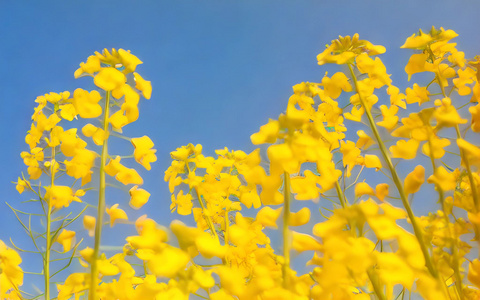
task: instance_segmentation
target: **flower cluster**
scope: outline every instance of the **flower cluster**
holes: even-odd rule
[[[127,237],[122,251],[109,257],[99,251],[103,215],[108,213],[110,227],[120,220],[128,220],[127,212],[118,203],[106,207],[105,184],[106,174],[124,185],[130,185],[130,207],[140,209],[151,195],[139,187],[144,181],[137,171],[122,164],[124,157],[108,155],[107,146],[109,137],[121,137],[122,128],[138,119],[139,96],[150,98],[152,86],[134,71],[141,60],[123,49],[97,53],[80,65],[74,77],[92,76],[99,91],[75,90],[71,99],[69,92],[47,94],[38,98],[31,129],[25,139],[31,150],[21,153],[29,176],[17,179],[17,191],[35,193],[46,217],[47,232],[38,235],[22,222],[34,243],[39,235],[47,240],[44,253],[45,296],[49,299],[49,266],[53,241],[60,244],[65,252],[72,251],[86,271],[71,274],[57,286],[59,300],[87,296],[91,299],[188,299],[192,295],[211,300],[230,299],[396,299],[414,294],[426,299],[478,299],[480,295],[480,260],[471,252],[480,245],[480,148],[477,144],[480,127],[480,83],[479,59],[467,59],[451,40],[458,35],[454,31],[434,28],[428,33],[420,32],[408,38],[402,48],[414,50],[405,68],[409,79],[418,72],[431,73],[431,82],[425,85],[416,83],[404,90],[394,85],[379,55],[387,50],[360,38],[357,34],[336,39],[317,57],[319,65],[330,63],[345,65],[347,71],[324,76],[319,82],[305,82],[295,85],[285,112],[261,127],[251,138],[253,145],[268,144],[249,153],[226,148],[215,151],[214,157],[203,154],[203,146],[189,144],[171,152],[172,163],[164,175],[171,194],[170,210],[185,218],[192,216],[197,226],[189,226],[174,220],[167,229],[144,215],[135,221],[137,235]],[[24,296],[19,289],[24,278],[18,254],[0,242],[0,298],[19,299]],[[84,203],[89,187],[96,179],[94,167],[98,167],[99,196],[97,217],[84,214],[86,208],[73,218],[55,218],[54,214],[75,202]],[[132,157],[148,171],[156,156],[152,139],[143,137],[129,139],[134,147]],[[88,234],[95,237],[94,247],[76,251],[75,231],[65,229],[81,216]],[[430,207],[437,203],[439,209],[423,217],[414,213],[410,202],[426,191],[429,196],[420,196]],[[100,118],[100,125],[86,124],[81,131],[88,141],[81,138],[76,128],[65,129],[59,124],[79,118]],[[63,173],[75,179],[70,185],[56,183]],[[88,148],[92,142],[102,148],[100,154]],[[38,180],[50,176],[50,185],[44,187]],[[297,263],[298,256],[311,258],[305,265]],[[281,248],[275,249],[275,238],[280,238]],[[309,208],[319,204],[319,214]],[[21,222],[20,211],[12,208]],[[353,133],[347,130],[353,126],[358,130]],[[262,160],[264,150],[269,161]]]

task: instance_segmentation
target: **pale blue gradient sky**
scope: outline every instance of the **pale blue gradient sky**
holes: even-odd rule
[[[411,52],[399,48],[408,36],[422,28],[427,32],[432,25],[455,30],[460,36],[455,40],[468,57],[479,54],[480,2],[476,1],[216,1],[37,1],[0,1],[0,83],[1,115],[0,119],[2,171],[0,175],[0,238],[8,243],[9,236],[26,248],[32,245],[4,201],[14,204],[27,198],[18,195],[12,183],[22,171],[26,172],[19,154],[28,148],[24,142],[36,96],[50,92],[72,91],[78,87],[93,89],[93,84],[86,78],[74,80],[73,73],[88,56],[105,48],[128,48],[145,63],[136,70],[153,84],[152,100],[140,103],[140,121],[126,127],[125,134],[132,137],[148,134],[156,145],[158,160],[149,173],[143,172],[145,183],[143,187],[153,195],[143,210],[131,214],[131,220],[148,211],[148,215],[166,226],[177,216],[169,213],[170,195],[162,175],[171,162],[169,152],[182,145],[201,143],[206,154],[212,155],[214,150],[225,147],[249,152],[255,148],[250,142],[250,135],[271,118],[275,118],[285,109],[292,85],[304,81],[320,82],[326,70],[339,70],[334,67],[317,66],[316,55],[336,36],[359,33],[361,38],[387,47],[387,52],[381,56],[396,86],[405,88],[408,81],[403,69]],[[119,203],[125,207],[128,200],[126,194],[118,193],[115,199],[107,199],[108,204]],[[27,254],[24,270],[39,272],[41,265],[32,263]],[[27,276],[25,284],[28,290],[33,279]],[[114,240],[111,235],[106,234],[105,245]],[[119,227],[130,233],[131,228]]]

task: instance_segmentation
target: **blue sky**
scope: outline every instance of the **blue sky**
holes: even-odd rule
[[[51,92],[72,91],[78,87],[93,89],[93,84],[86,78],[74,80],[73,73],[88,56],[105,48],[129,49],[145,63],[136,69],[153,85],[152,99],[141,103],[139,121],[126,127],[125,134],[130,137],[149,135],[156,145],[158,160],[149,173],[143,172],[145,187],[152,194],[149,204],[141,211],[165,225],[178,216],[169,214],[170,195],[162,175],[171,162],[169,152],[189,143],[202,143],[206,154],[213,155],[215,149],[226,147],[249,152],[256,148],[250,143],[250,135],[271,118],[275,118],[285,109],[292,85],[305,81],[320,82],[326,70],[335,71],[334,67],[317,66],[316,55],[336,36],[359,33],[361,38],[387,47],[387,52],[381,56],[395,84],[407,88],[407,77],[403,69],[411,52],[399,48],[408,36],[422,28],[427,32],[433,25],[455,30],[459,35],[455,40],[470,58],[479,51],[480,1],[400,1],[342,1],[123,1],[0,1],[0,75],[2,108],[0,122],[2,171],[0,175],[0,239],[6,241],[11,237],[28,247],[28,239],[4,202],[15,203],[26,198],[19,196],[12,182],[25,170],[19,153],[29,148],[24,142],[36,96]],[[106,200],[111,204],[127,200],[125,195],[117,194],[126,200]],[[39,271],[36,264],[29,270]]]

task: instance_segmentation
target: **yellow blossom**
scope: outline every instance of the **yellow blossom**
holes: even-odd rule
[[[282,209],[282,207],[281,207],[277,209],[273,209],[269,206],[265,206],[259,211],[258,212],[256,216],[256,221],[266,227],[277,228],[278,228],[276,222],[281,213]]]
[[[311,213],[309,208],[305,207],[304,207],[297,212],[290,212],[288,225],[291,226],[301,226],[307,224],[310,220]]]
[[[126,82],[126,78],[124,74],[115,68],[111,67],[106,67],[108,68],[103,68],[95,75],[94,80],[94,84],[106,91],[111,91],[122,86]]]
[[[99,58],[93,55],[87,58],[87,62],[86,63],[82,62],[80,64],[80,68],[75,71],[74,76],[76,78],[78,78],[84,73],[92,74],[96,72],[100,71],[101,67],[100,60]]]
[[[410,194],[418,192],[422,184],[424,183],[425,179],[425,169],[422,165],[417,165],[413,171],[406,176],[404,183],[404,190],[406,194]]]
[[[385,52],[386,51],[384,47],[379,45],[372,45],[369,41],[363,40],[359,40],[359,35],[354,33],[353,37],[347,36],[343,37],[339,35],[339,39],[332,41],[331,45],[327,46],[325,50],[317,56],[318,64],[321,65],[328,63],[345,64],[357,55],[362,53],[366,53],[369,55],[377,55]]]
[[[128,220],[128,217],[124,210],[118,208],[119,204],[115,204],[109,208],[105,208],[107,213],[110,217],[110,227],[113,227],[113,225],[117,219],[121,219]]]
[[[456,109],[451,103],[451,98],[444,98],[441,100],[435,100],[435,104],[437,108],[434,113],[434,117],[436,118],[437,122],[437,126],[453,127],[459,124],[463,124],[467,122],[467,120],[461,118]]]
[[[375,143],[373,139],[369,136],[362,130],[358,130],[360,131],[357,131],[357,136],[358,134],[359,138],[356,143],[356,147],[358,148],[362,148],[365,150]]]
[[[130,199],[130,206],[135,209],[139,209],[148,202],[149,196],[150,198],[150,193],[143,189],[139,189],[137,184],[135,186],[130,189],[129,192],[131,198]]]
[[[64,250],[64,252],[69,252],[72,246],[72,243],[74,243],[74,239],[76,234],[75,231],[71,231],[64,229],[63,229],[61,233],[58,236],[56,241],[62,245]]]
[[[143,62],[134,55],[130,53],[130,50],[118,49],[118,55],[120,59],[121,63],[125,68],[123,72],[126,73],[130,73],[135,71],[136,67],[138,64],[142,64]]]
[[[375,189],[375,195],[379,200],[384,201],[384,198],[388,195],[389,191],[389,185],[385,183],[380,183],[382,184],[378,184]]]
[[[383,117],[383,121],[377,122],[377,125],[384,127],[389,130],[391,130],[397,125],[399,117],[397,116],[396,115],[398,111],[398,106],[393,105],[389,108],[385,105],[381,105],[380,108]]]
[[[444,191],[454,190],[456,187],[457,183],[457,179],[455,173],[449,173],[442,165],[435,170],[434,174],[430,176],[427,180],[428,183],[434,183]]]
[[[94,236],[96,222],[96,218],[92,216],[86,215],[84,215],[83,220],[83,225],[86,230],[88,230],[88,233],[90,237]]]
[[[131,142],[135,148],[134,153],[134,159],[148,170],[151,170],[150,163],[155,162],[157,159],[156,154],[155,156],[156,150],[151,148],[155,145],[148,136],[144,136],[140,138],[131,138]]]
[[[316,239],[309,235],[300,233],[293,231],[292,232],[292,248],[296,251],[300,252],[312,250],[316,251],[320,251],[324,248],[322,246]]]
[[[12,249],[7,248],[4,242],[0,240],[0,299],[11,299],[6,297],[6,293],[11,289],[16,289],[23,284],[23,272],[19,265],[22,261],[21,257],[19,256],[17,252]]]
[[[45,187],[46,191],[45,196],[46,201],[48,201],[53,207],[57,208],[68,207],[71,202],[74,201],[81,202],[81,201],[69,186],[55,185],[51,187]]]
[[[103,129],[97,127],[90,123],[85,125],[82,129],[82,133],[87,137],[92,137],[93,140],[96,145],[103,145],[104,140],[107,138],[107,135]]]
[[[480,132],[480,104],[476,104],[478,105],[469,108],[469,112],[470,112],[472,116],[471,119],[471,128],[473,132]]]
[[[135,72],[134,74],[134,78],[136,83],[135,88],[141,91],[143,95],[146,99],[150,99],[151,97],[152,89],[151,82],[149,81],[144,80],[139,74]]]
[[[102,114],[102,107],[97,103],[101,100],[101,96],[99,92],[95,90],[89,92],[78,87],[74,92],[72,103],[74,105],[76,112],[80,117],[85,118],[96,118]]]
[[[364,195],[375,195],[373,188],[372,188],[365,182],[360,182],[355,185],[355,197],[360,197]]]
[[[419,142],[415,139],[411,139],[407,141],[403,140],[399,140],[396,145],[391,146],[389,149],[392,154],[393,157],[395,158],[412,159],[416,157],[416,153],[419,146]]]
[[[413,89],[408,87],[406,90],[406,100],[408,104],[417,103],[419,104],[419,106],[426,102],[430,101],[429,96],[430,94],[426,87],[421,87],[416,83],[414,83],[413,88]]]

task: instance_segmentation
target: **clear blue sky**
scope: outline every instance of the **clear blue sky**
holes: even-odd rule
[[[4,202],[15,203],[26,198],[19,196],[12,183],[25,169],[19,154],[29,148],[24,142],[36,96],[50,92],[73,91],[76,87],[95,88],[87,78],[74,80],[73,73],[88,56],[105,48],[128,48],[145,63],[136,70],[153,84],[152,100],[141,102],[139,121],[126,127],[125,134],[132,137],[148,134],[156,145],[158,160],[149,173],[143,172],[145,182],[144,186],[152,195],[149,204],[141,211],[165,225],[178,216],[169,214],[170,195],[162,175],[171,162],[169,152],[189,143],[201,143],[206,153],[212,155],[214,150],[225,147],[247,151],[254,150],[249,137],[271,118],[275,118],[285,109],[292,85],[304,81],[320,81],[326,70],[336,70],[317,66],[316,55],[336,36],[359,33],[361,38],[387,47],[387,53],[381,56],[395,84],[404,88],[408,85],[403,69],[411,52],[399,48],[408,36],[423,28],[426,32],[433,25],[455,30],[459,35],[456,41],[469,57],[479,53],[480,1],[252,1],[123,1],[14,1],[0,0],[0,99],[2,104],[0,122],[2,171],[0,175],[0,238],[8,243],[9,236],[28,247],[28,239]],[[107,199],[107,204],[119,203],[125,207],[128,200],[126,194],[117,194],[125,199]],[[38,266],[26,263],[21,266],[28,271],[40,271]],[[134,220],[139,213],[131,215]]]

